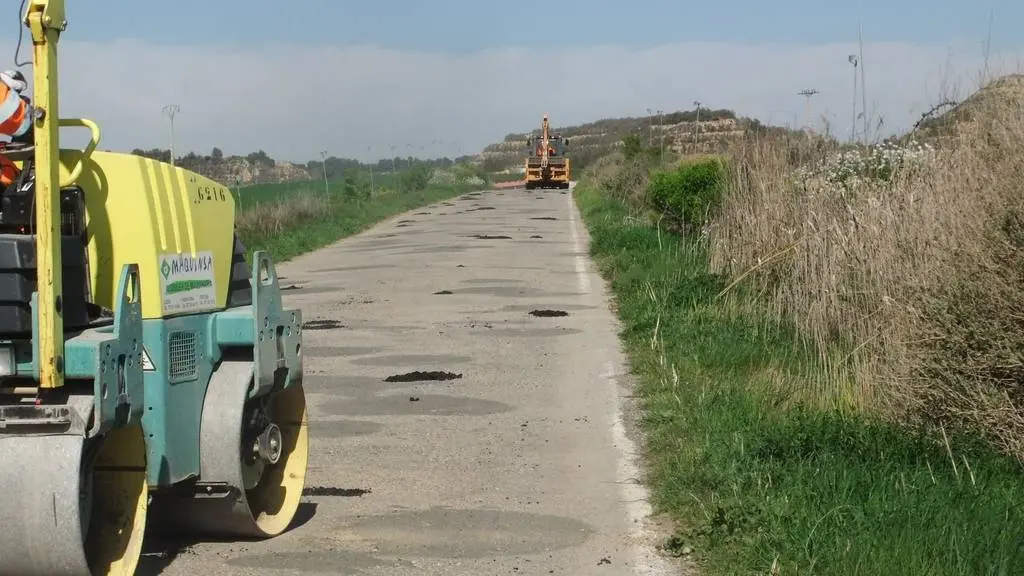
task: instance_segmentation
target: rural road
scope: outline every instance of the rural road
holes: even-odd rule
[[[587,257],[587,232],[567,192],[514,189],[473,194],[402,215],[368,231],[277,267],[287,305],[304,310],[305,384],[310,408],[310,464],[300,526],[280,537],[264,542],[205,543],[183,547],[150,541],[139,573],[189,576],[318,574],[361,575],[657,575],[675,573],[652,552],[660,539],[647,521],[646,491],[638,484],[623,361],[604,285]],[[387,377],[415,371],[441,371],[462,377],[424,382],[386,382]],[[565,316],[532,316],[533,310],[560,310]]]

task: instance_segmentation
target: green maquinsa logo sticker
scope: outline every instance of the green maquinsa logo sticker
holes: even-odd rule
[[[174,294],[211,286],[213,283],[209,280],[180,280],[168,284],[165,289],[168,294]]]

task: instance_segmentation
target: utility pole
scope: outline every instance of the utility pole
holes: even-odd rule
[[[698,144],[698,137],[700,117],[700,108],[702,104],[701,102],[695,100],[693,103],[696,109],[696,119],[694,131],[694,142],[695,148]]]
[[[325,189],[325,197],[329,198],[329,187],[326,167],[327,151],[321,151],[322,163],[323,172]]]
[[[810,106],[811,97],[819,93],[817,89],[804,89],[798,93],[806,98],[806,113],[805,122],[809,130],[812,132],[810,124],[810,118],[811,104]]]
[[[373,146],[372,142],[367,148],[368,158],[368,163],[370,180],[371,190],[371,198],[374,194],[374,178],[372,158],[368,155]]]
[[[664,126],[662,122],[662,118],[663,110],[657,110],[658,117],[658,121],[660,136],[660,153],[659,166],[663,168],[664,162],[664,142],[665,130]]]
[[[866,87],[864,67],[863,46],[863,28],[862,23],[859,23],[859,58],[861,78],[861,86],[863,126],[863,132],[864,144],[868,145],[868,138],[869,120],[866,113]]]
[[[170,104],[162,108],[163,113],[169,117],[170,121],[170,163],[173,167],[175,164],[174,141],[174,119],[176,114],[180,112],[180,106],[176,104]]]
[[[652,146],[653,142],[653,117],[654,113],[651,108],[646,108],[648,116],[648,141],[647,145],[648,147]]]
[[[859,61],[858,56],[852,54],[848,56],[848,60],[853,66],[853,107],[850,140],[852,144],[856,139],[857,113],[857,95],[858,67]]]
[[[391,152],[393,168],[393,173],[397,173],[397,160],[395,154],[396,146],[392,144],[393,145],[389,145]]]

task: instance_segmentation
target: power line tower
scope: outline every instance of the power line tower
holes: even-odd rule
[[[171,104],[166,106],[162,110],[163,114],[169,117],[170,121],[170,164],[175,166],[174,139],[174,119],[176,114],[180,112],[180,106],[176,104]]]
[[[809,89],[805,89],[799,92],[798,94],[805,97],[806,101],[805,118],[805,123],[810,131],[811,127],[810,125],[811,105],[811,98],[815,95],[821,93],[816,89],[813,88]]]

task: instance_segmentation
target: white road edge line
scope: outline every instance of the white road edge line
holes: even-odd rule
[[[623,418],[622,399],[620,395],[618,378],[614,362],[609,361],[605,364],[603,378],[613,391],[612,440],[617,452],[617,483],[629,526],[630,540],[627,544],[633,557],[634,574],[650,576],[670,576],[673,572],[665,558],[661,557],[651,546],[651,537],[646,528],[648,520],[653,513],[647,488],[641,481],[642,474],[636,458],[636,446],[628,436]],[[583,254],[584,245],[578,226],[575,202],[571,190],[567,196],[571,230],[575,253],[575,270],[580,291],[586,294],[591,293],[591,282],[587,267],[587,256]]]
[[[583,253],[583,245],[581,236],[579,233],[576,210],[572,192],[573,186],[567,196],[571,230],[573,241],[575,255],[574,260],[575,270],[577,278],[577,284],[581,293],[589,295],[591,291],[591,287],[590,278],[587,272],[586,257]]]

